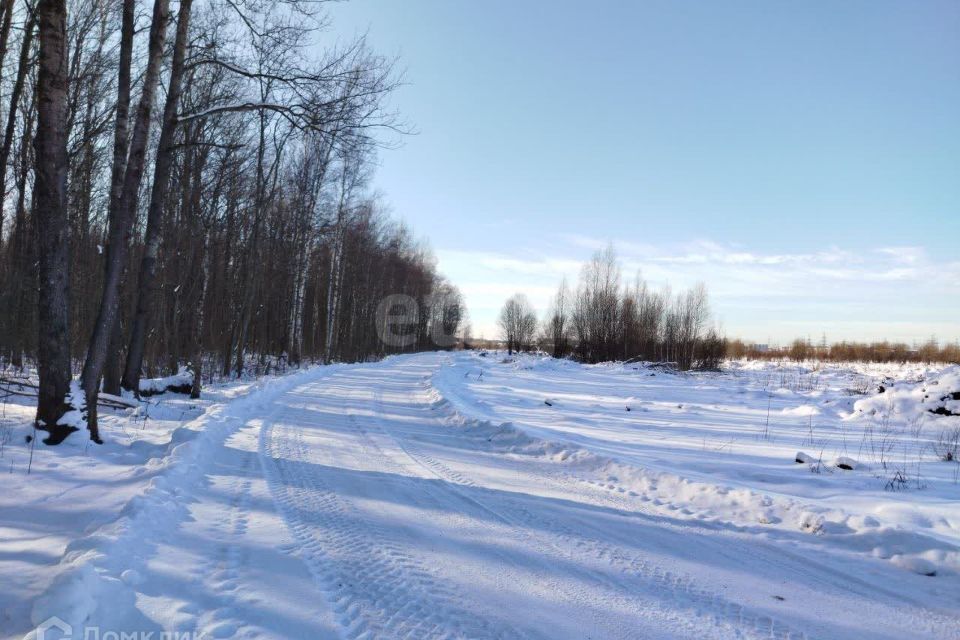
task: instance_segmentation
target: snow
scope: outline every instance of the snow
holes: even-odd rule
[[[71,383],[70,391],[67,395],[66,402],[70,407],[58,421],[57,425],[72,427],[79,430],[86,427],[84,415],[86,408],[86,398],[82,388],[78,380],[73,380]]]
[[[145,379],[140,380],[139,387],[141,394],[146,395],[160,394],[171,388],[179,388],[190,387],[193,383],[193,374],[188,367],[181,366],[176,374],[169,376],[159,378]]]
[[[858,466],[858,462],[852,458],[844,456],[839,456],[833,460],[833,466],[844,470],[855,470]]]
[[[878,393],[854,403],[854,412],[875,416],[887,416],[906,421],[914,421],[928,418],[927,414],[943,409],[950,413],[960,415],[960,366],[952,366],[935,375],[928,375],[915,382],[907,381],[886,384],[884,393]]]
[[[132,410],[101,412],[104,446],[89,445],[77,433],[59,447],[35,446],[31,475],[26,475],[30,406],[3,406],[5,491],[0,500],[0,638],[21,638],[53,615],[74,627],[133,633],[201,633],[208,638],[586,638],[955,638],[960,608],[960,519],[957,463],[940,460],[933,448],[939,434],[960,419],[930,412],[958,382],[956,368],[799,366],[734,361],[722,373],[680,374],[638,364],[581,365],[542,357],[435,353],[390,357],[381,363],[317,367],[254,383],[236,382],[207,389],[201,401],[174,395],[155,396]]]

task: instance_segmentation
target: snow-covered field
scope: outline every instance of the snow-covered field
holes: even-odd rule
[[[725,372],[682,375],[637,365],[581,365],[531,356],[434,353],[390,358],[383,363],[315,368],[259,383],[236,383],[207,390],[201,402],[168,395],[104,420],[105,446],[88,445],[78,434],[56,449],[26,444],[31,407],[6,403],[1,419],[3,491],[0,495],[0,638],[20,638],[53,615],[72,626],[75,639],[87,632],[203,634],[207,638],[960,638],[960,463],[944,460],[960,424],[960,407],[958,368],[805,366],[731,362]]]

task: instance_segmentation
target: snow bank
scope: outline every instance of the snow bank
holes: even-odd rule
[[[597,454],[574,444],[537,437],[530,434],[529,430],[509,422],[498,424],[488,420],[478,420],[461,411],[464,404],[461,398],[459,404],[453,376],[448,381],[442,374],[434,376],[432,381],[435,393],[434,408],[448,411],[450,424],[470,431],[474,438],[503,453],[544,457],[576,467],[578,472],[590,472],[601,478],[590,482],[612,490],[621,489],[623,493],[640,497],[654,506],[670,507],[682,503],[686,509],[694,509],[707,519],[721,518],[743,525],[782,523],[785,519],[785,511],[797,508],[792,504],[782,504],[778,510],[770,497],[748,489],[724,487],[689,480],[675,474],[645,469]],[[799,523],[803,517],[797,516],[793,520]]]
[[[668,517],[723,523],[745,529],[762,528],[787,534],[799,532],[810,534],[810,540],[860,553],[872,553],[876,547],[891,547],[899,559],[895,564],[912,571],[926,562],[934,562],[936,571],[960,572],[960,549],[942,536],[943,531],[955,531],[956,524],[942,519],[930,520],[926,526],[913,528],[907,520],[920,509],[866,514],[787,495],[687,478],[670,471],[652,469],[591,450],[589,446],[563,440],[563,434],[575,432],[541,427],[542,419],[498,422],[486,401],[470,396],[461,370],[455,365],[441,368],[432,378],[436,409],[449,412],[448,424],[470,431],[479,446],[509,454],[545,457],[568,466],[573,477],[640,502]],[[543,406],[543,397],[563,406],[555,419],[563,421],[565,415],[574,413],[573,401],[578,401],[589,410],[570,418],[589,443],[592,429],[606,429],[594,391],[608,392],[612,376],[628,373],[621,367],[599,365],[585,366],[559,361],[520,357],[508,365],[492,365],[484,380],[503,381],[507,375],[528,374],[529,388],[512,379],[497,396],[499,403],[513,400],[519,409],[513,414],[533,417],[532,408],[538,405],[552,417],[558,408]],[[925,384],[899,383],[881,395],[896,399],[902,411],[921,412],[933,405],[924,405],[922,388],[960,390],[960,367],[952,367]],[[812,482],[819,482],[822,474],[878,483],[873,468],[850,456],[836,455],[823,460],[800,451],[795,459],[817,469],[821,474],[806,474]],[[797,422],[805,438],[811,423],[817,431],[824,406],[843,407],[842,395],[825,397],[819,406],[805,404],[779,413]],[[576,391],[564,396],[542,393],[551,383],[548,374],[568,370],[579,367]],[[785,388],[782,394],[802,401],[823,392],[809,384],[801,394]],[[757,420],[763,422],[770,392],[757,395]],[[855,414],[863,414],[878,400],[874,397],[854,402]],[[856,503],[878,505],[856,495],[857,489],[851,488],[851,496]],[[790,480],[771,476],[767,480],[780,483]],[[591,389],[592,374],[602,374]],[[662,401],[664,407],[677,405]],[[584,413],[595,417],[584,420]]]
[[[951,418],[960,416],[960,366],[951,366],[937,373],[928,375],[919,382],[888,382],[884,387],[884,391],[858,401],[854,405],[854,413],[910,421],[923,419],[930,416]]]
[[[249,386],[242,397],[227,397],[227,401],[210,406],[202,415],[174,431],[163,455],[151,462],[161,467],[144,492],[129,501],[115,520],[99,527],[68,545],[53,583],[34,602],[30,617],[35,626],[52,616],[57,616],[75,628],[97,623],[122,629],[126,615],[135,615],[133,586],[137,581],[140,558],[138,551],[142,544],[160,531],[175,527],[189,515],[184,497],[191,494],[191,486],[204,481],[206,470],[204,463],[222,441],[246,422],[249,416],[286,392],[306,382],[331,373],[338,365],[303,370],[282,377],[263,379]]]

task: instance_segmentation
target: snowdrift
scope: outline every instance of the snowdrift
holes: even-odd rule
[[[440,370],[432,378],[436,410],[448,412],[450,426],[470,431],[479,446],[509,454],[546,458],[569,467],[571,476],[670,517],[694,520],[700,523],[721,522],[750,532],[781,532],[789,538],[798,531],[808,535],[808,542],[882,558],[902,568],[928,577],[945,572],[960,573],[960,547],[956,543],[960,519],[942,519],[905,508],[882,507],[876,508],[855,494],[866,482],[882,488],[892,470],[839,453],[822,457],[802,452],[784,455],[784,467],[801,462],[810,469],[806,477],[815,483],[819,474],[838,474],[858,480],[851,490],[851,506],[861,502],[870,508],[842,508],[743,486],[727,485],[686,477],[683,464],[668,470],[641,466],[633,461],[596,453],[591,448],[562,438],[555,429],[541,427],[537,421],[498,421],[491,403],[468,394],[462,381],[471,379],[501,391],[498,400],[513,396],[517,413],[534,416],[534,406],[576,426],[577,433],[603,428],[603,422],[585,422],[564,412],[576,405],[598,412],[603,408],[586,390],[567,397],[550,390],[550,374],[573,374],[579,378],[590,370],[603,376],[596,388],[608,390],[611,380],[623,375],[641,381],[657,371],[614,363],[586,365],[534,356],[520,357],[509,363],[482,362],[479,367],[459,362]],[[892,404],[904,430],[910,418],[923,414],[945,422],[960,419],[936,415],[936,407],[960,408],[960,404],[945,396],[960,388],[960,367],[952,367],[917,384],[899,383],[871,397],[855,401],[847,420],[875,419]],[[813,383],[799,392],[795,384],[777,386],[783,374],[750,365],[768,374],[773,381],[770,390],[757,394],[758,414],[766,410],[768,396],[802,403],[779,414],[799,423],[802,431],[829,408],[841,423],[844,404]],[[673,404],[667,410],[696,420],[697,409],[683,404]],[[512,378],[523,373],[536,395]],[[711,477],[712,471],[701,473],[702,462],[688,470]],[[774,484],[788,482],[787,478],[763,477]],[[695,379],[679,378],[680,383],[696,387]],[[645,404],[630,396],[627,406]],[[820,375],[810,369],[801,375]]]
[[[930,375],[915,383],[887,380],[878,388],[878,392],[870,397],[857,401],[854,406],[854,411],[861,414],[913,421],[920,420],[929,416],[951,418],[960,417],[960,366],[952,366],[938,373]]]

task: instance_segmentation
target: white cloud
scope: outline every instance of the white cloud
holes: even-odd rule
[[[906,246],[904,247],[885,247],[875,250],[879,253],[889,256],[894,260],[900,263],[912,265],[926,260],[926,253],[924,249],[920,247],[914,247]]]
[[[831,246],[815,252],[781,253],[699,239],[665,246],[626,242],[613,243],[622,263],[625,283],[639,273],[654,286],[682,289],[701,281],[707,283],[716,315],[728,333],[746,337],[788,339],[799,333],[841,332],[845,338],[907,337],[924,338],[934,332],[946,339],[960,338],[960,296],[960,261],[937,262],[921,247],[881,247],[861,252]],[[506,297],[522,290],[542,313],[563,277],[574,287],[582,265],[594,251],[608,246],[607,240],[568,234],[543,239],[540,246],[509,254],[485,251],[438,251],[439,269],[463,290],[476,331],[494,336],[496,314]]]

